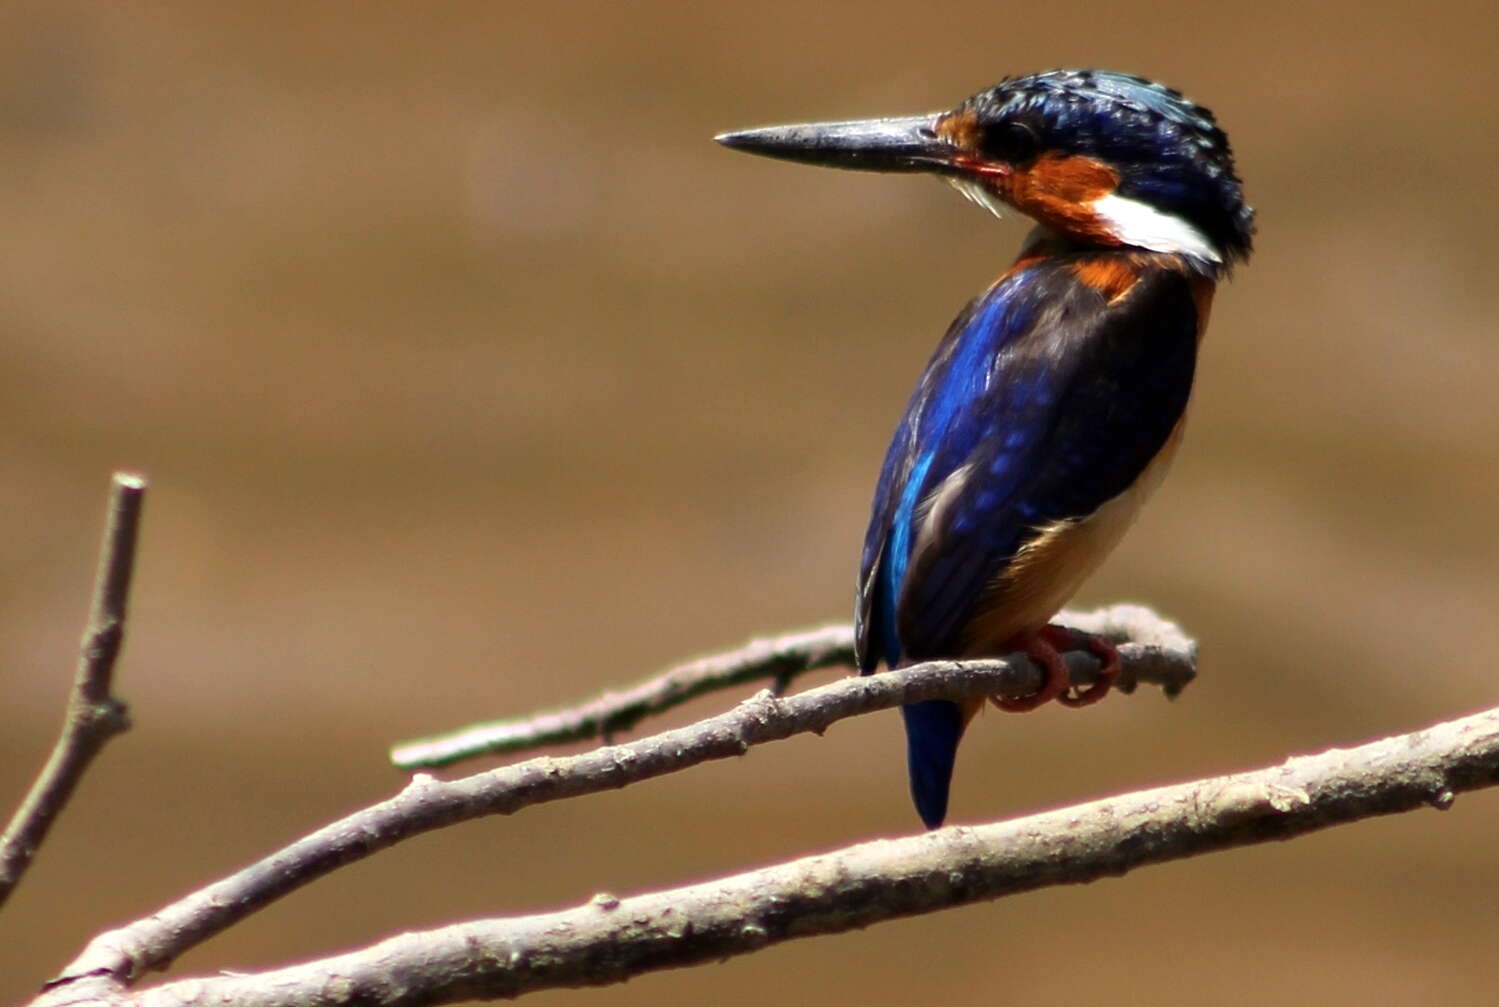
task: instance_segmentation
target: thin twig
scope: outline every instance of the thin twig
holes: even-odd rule
[[[51,985],[120,986],[151,970],[165,968],[174,958],[277,899],[323,875],[418,834],[485,815],[513,813],[525,806],[619,788],[706,762],[744,754],[752,746],[807,732],[821,733],[840,719],[919,701],[994,695],[1017,697],[1035,692],[1042,683],[1042,673],[1029,659],[1013,654],[1010,660],[929,663],[875,676],[847,678],[783,699],[766,690],[728,712],[676,730],[566,758],[541,757],[445,783],[420,774],[399,794],[312,833],[253,865],[119,929],[97,936]],[[1134,679],[1163,681],[1174,688],[1193,674],[1190,651],[1177,654],[1174,668],[1161,660],[1137,660],[1123,647],[1124,674]],[[1067,654],[1074,685],[1093,682],[1099,664],[1089,653]]]
[[[815,630],[754,640],[739,649],[694,660],[619,691],[611,690],[578,705],[521,717],[475,724],[427,738],[400,743],[391,750],[391,761],[401,769],[436,768],[477,756],[522,751],[555,744],[599,738],[608,743],[620,732],[629,730],[645,717],[660,714],[689,700],[714,691],[762,680],[772,681],[778,694],[795,678],[807,672],[833,666],[851,666],[854,661],[853,630],[848,625],[834,625]],[[1108,636],[1135,648],[1136,667],[1149,652],[1179,654],[1192,645],[1178,627],[1141,606],[1118,605],[1090,613],[1065,612],[1057,619],[1062,624]]]
[[[88,623],[83,637],[81,657],[60,736],[48,760],[0,838],[0,906],[13,891],[83,775],[107,741],[130,727],[125,703],[112,695],[113,669],[123,641],[127,603],[146,482],[136,474],[116,473],[112,480],[102,547]]]
[[[644,717],[661,713],[706,693],[765,679],[787,684],[805,671],[853,664],[853,631],[848,625],[835,625],[813,630],[752,641],[737,650],[704,657],[671,669],[622,690],[610,690],[575,706],[519,717],[475,724],[430,737],[403,742],[391,748],[391,762],[400,769],[437,768],[481,755],[507,753],[595,738],[607,740],[634,727]]]
[[[654,970],[718,961],[796,938],[842,932],[889,920],[1059,884],[1086,882],[1197,854],[1294,836],[1373,816],[1452,804],[1456,793],[1499,784],[1499,708],[1356,748],[1289,760],[1280,766],[1130,794],[997,824],[950,828],[910,838],[874,841],[706,883],[622,899],[605,893],[572,910],[519,918],[482,920],[398,936],[358,951],[269,972],[186,979],[131,994],[117,988],[98,992],[99,1002],[130,1007],[183,1007],[232,1003],[240,1007],[314,1007],[355,1004],[364,1007],[404,1007],[513,996],[543,989],[611,984]]]

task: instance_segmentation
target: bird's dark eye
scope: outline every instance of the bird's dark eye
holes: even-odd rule
[[[979,144],[980,152],[988,159],[1010,163],[1021,163],[1033,159],[1040,150],[1040,140],[1035,130],[1025,123],[1012,121],[991,124],[984,127],[980,135]]]

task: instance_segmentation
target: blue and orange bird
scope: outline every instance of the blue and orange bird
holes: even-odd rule
[[[891,441],[875,492],[858,581],[855,635],[861,673],[937,658],[974,658],[1025,652],[1046,672],[1045,686],[1033,697],[993,701],[1004,711],[1030,710],[1054,698],[1071,707],[1101,700],[1118,670],[1118,654],[1108,641],[1050,625],[1050,620],[1111,551],[1164,475],[1179,444],[1201,339],[1217,280],[1252,251],[1253,212],[1244,202],[1227,137],[1210,112],[1168,88],[1136,76],[1099,70],[1057,70],[1003,81],[946,112],[923,116],[772,127],[725,134],[718,142],[749,153],[840,168],[936,174],[997,215],[1008,206],[1036,221],[1013,265],[958,315],[930,358]],[[958,742],[983,701],[923,702],[903,707],[912,798],[924,824],[933,829],[944,821]],[[1087,690],[1072,690],[1058,649],[1083,644],[1103,658],[1104,672]]]

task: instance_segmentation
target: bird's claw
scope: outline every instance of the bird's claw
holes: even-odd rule
[[[1018,636],[1011,641],[1010,648],[1026,653],[1042,670],[1045,676],[1041,689],[1030,695],[1013,699],[997,697],[993,699],[995,706],[1006,712],[1028,712],[1054,699],[1071,709],[1090,705],[1102,699],[1110,690],[1120,670],[1119,654],[1114,644],[1105,637],[1061,626],[1047,625],[1040,630]],[[1095,681],[1086,688],[1074,691],[1061,651],[1065,649],[1078,649],[1081,644],[1099,658],[1102,664]]]
[[[1070,629],[1064,631],[1073,635],[1074,639],[1080,639],[1092,653],[1100,659],[1101,664],[1094,683],[1080,690],[1064,689],[1057,697],[1058,702],[1070,708],[1077,708],[1093,704],[1104,698],[1112,687],[1120,672],[1120,658],[1118,650],[1112,641],[1100,635]],[[1061,628],[1048,626],[1047,629]]]

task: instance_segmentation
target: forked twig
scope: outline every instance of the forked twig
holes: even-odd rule
[[[112,694],[113,669],[123,641],[127,603],[146,482],[137,475],[116,472],[112,481],[104,536],[88,624],[83,637],[81,657],[60,736],[51,755],[0,838],[0,906],[13,891],[86,770],[107,741],[130,727],[125,704]]]
[[[174,958],[277,899],[330,872],[421,833],[482,816],[511,813],[534,804],[616,789],[713,760],[743,755],[753,746],[807,732],[820,733],[844,718],[930,699],[961,699],[976,696],[1024,697],[1040,688],[1044,674],[1028,659],[1016,654],[1009,660],[928,663],[869,677],[850,677],[781,699],[766,690],[725,713],[676,730],[564,758],[542,757],[448,782],[420,774],[398,795],[336,821],[250,866],[130,924],[97,936],[51,985],[77,987],[64,1003],[89,988],[116,989],[150,970],[166,967]],[[1174,666],[1155,651],[1143,655],[1121,646],[1122,675],[1131,681],[1151,678],[1177,688],[1192,675],[1190,652],[1178,653]],[[1067,654],[1074,684],[1084,686],[1095,680],[1099,662],[1088,653]]]

